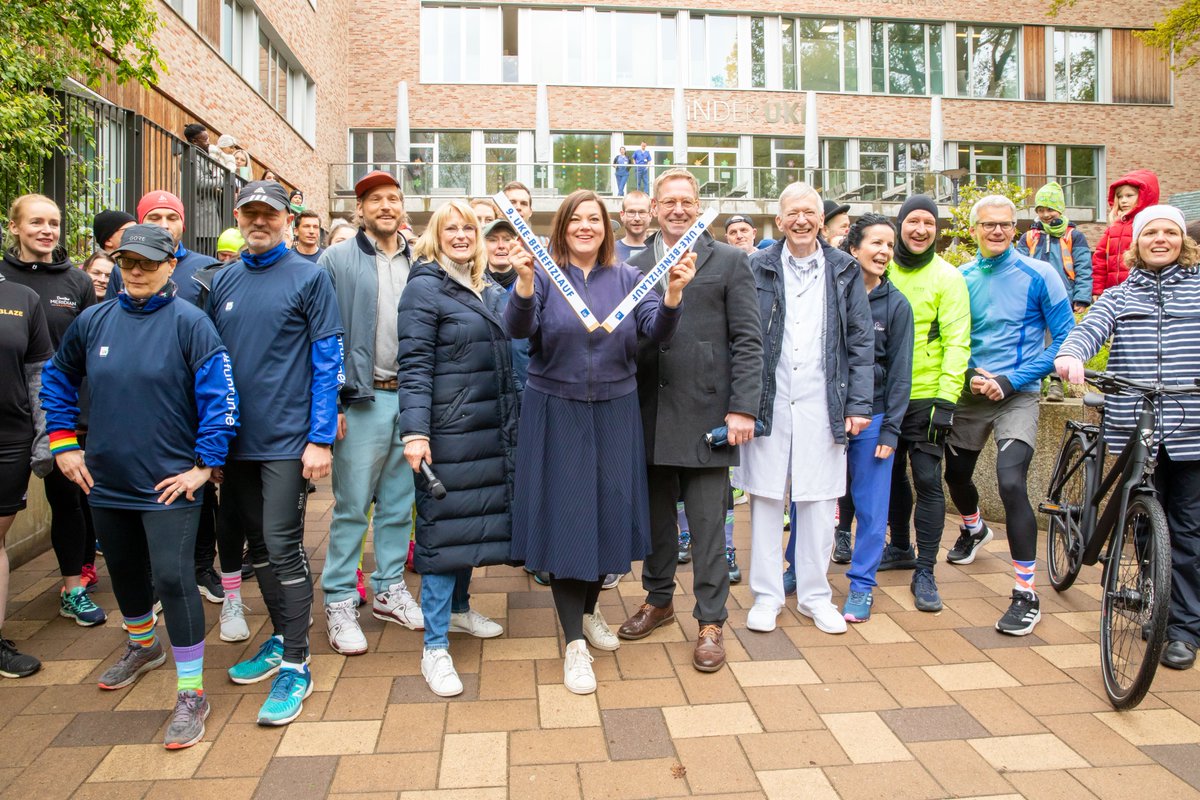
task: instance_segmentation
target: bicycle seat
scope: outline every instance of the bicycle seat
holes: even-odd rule
[[[1098,392],[1091,392],[1085,394],[1083,398],[1083,405],[1088,408],[1101,409],[1105,407],[1106,403],[1106,395]]]

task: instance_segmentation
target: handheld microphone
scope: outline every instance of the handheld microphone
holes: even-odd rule
[[[425,461],[420,462],[420,470],[427,482],[427,489],[431,496],[436,500],[440,500],[446,497],[447,491],[442,482],[436,476],[430,467]]]
[[[720,426],[715,428],[704,436],[705,443],[711,448],[722,447],[728,444],[728,426]],[[754,436],[762,436],[766,429],[760,420],[756,420],[754,428]]]

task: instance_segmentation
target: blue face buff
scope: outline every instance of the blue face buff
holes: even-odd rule
[[[248,250],[242,251],[241,258],[249,267],[261,269],[268,267],[274,264],[288,252],[288,248],[282,240],[276,246],[262,254],[256,254],[252,253]]]

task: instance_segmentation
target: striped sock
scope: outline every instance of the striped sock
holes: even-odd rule
[[[241,571],[239,570],[230,573],[222,572],[219,573],[224,594],[226,598],[231,598],[241,601],[240,593],[242,581]]]
[[[202,675],[204,647],[204,642],[202,639],[199,643],[186,647],[173,647],[173,653],[177,674],[177,692],[192,690],[203,695],[203,680]]]
[[[964,526],[970,533],[975,534],[979,533],[983,528],[983,522],[981,517],[981,513],[978,509],[973,514],[965,515],[961,517]]]
[[[130,641],[146,648],[153,647],[155,640],[154,615],[153,611],[141,617],[124,617],[125,623]]]
[[[1035,570],[1036,560],[1024,561],[1019,561],[1014,559],[1012,562],[1015,574],[1015,589],[1030,593],[1035,595]]]

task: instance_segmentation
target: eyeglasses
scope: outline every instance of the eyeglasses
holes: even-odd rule
[[[134,259],[126,257],[118,257],[116,261],[120,269],[125,270],[132,270],[136,268],[144,272],[156,272],[166,261],[153,261],[141,259]]]
[[[460,235],[470,236],[475,234],[477,230],[475,226],[467,225],[462,227],[454,226],[449,226],[443,229],[444,233],[451,237],[456,237]]]
[[[784,215],[783,219],[787,222],[794,222],[802,216],[810,221],[818,218],[821,216],[821,212],[814,210],[793,210]]]
[[[688,199],[666,198],[657,200],[658,204],[666,207],[669,209],[678,207],[686,211],[691,211],[699,208],[699,204],[696,200]]]
[[[646,217],[648,218],[651,216],[649,211],[625,211],[621,213],[623,213],[625,217],[634,218]]]
[[[1003,231],[1012,231],[1015,227],[1015,222],[1011,221],[1002,221],[998,222],[977,222],[976,224],[982,228],[986,232],[991,233],[998,230]]]

